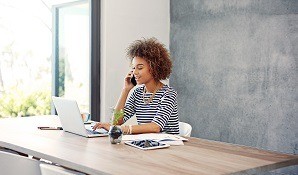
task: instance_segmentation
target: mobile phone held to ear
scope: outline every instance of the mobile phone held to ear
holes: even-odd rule
[[[137,85],[137,83],[135,79],[135,78],[134,74],[131,79],[131,83],[135,86]]]

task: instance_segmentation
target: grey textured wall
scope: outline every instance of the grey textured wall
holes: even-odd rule
[[[240,0],[170,0],[171,21],[170,36],[170,50],[174,60],[174,69],[170,81],[171,85],[178,91],[179,114],[180,120],[190,123],[193,127],[192,136],[261,148],[285,153],[298,154],[298,120],[297,105],[298,97],[297,88],[298,28],[298,1],[292,0]],[[298,171],[296,166],[292,172]]]

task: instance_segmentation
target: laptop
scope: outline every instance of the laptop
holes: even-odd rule
[[[52,96],[52,100],[58,114],[63,130],[67,132],[90,138],[91,137],[109,136],[108,135],[108,131],[102,128],[94,131],[93,130],[91,125],[85,125],[82,119],[80,111],[76,101],[59,97]]]

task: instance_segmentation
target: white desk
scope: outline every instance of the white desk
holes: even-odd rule
[[[189,138],[189,141],[183,146],[172,146],[166,149],[143,151],[123,144],[115,145],[110,144],[108,137],[86,138],[72,134],[57,130],[38,130],[36,126],[61,126],[57,116],[37,116],[35,117],[4,119],[0,119],[0,146],[12,149],[27,154],[45,159],[76,170],[90,174],[119,174],[123,175],[128,174],[151,174],[209,174],[249,174],[258,173],[292,165],[298,164],[298,155],[288,155],[241,146],[195,138]]]

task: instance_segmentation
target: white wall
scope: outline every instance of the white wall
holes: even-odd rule
[[[169,0],[102,0],[101,43],[101,121],[109,121],[110,113],[109,108],[116,104],[124,83],[124,78],[129,69],[129,61],[125,55],[127,46],[132,42],[143,37],[147,38],[150,37],[155,37],[169,48],[170,13],[169,8]]]

